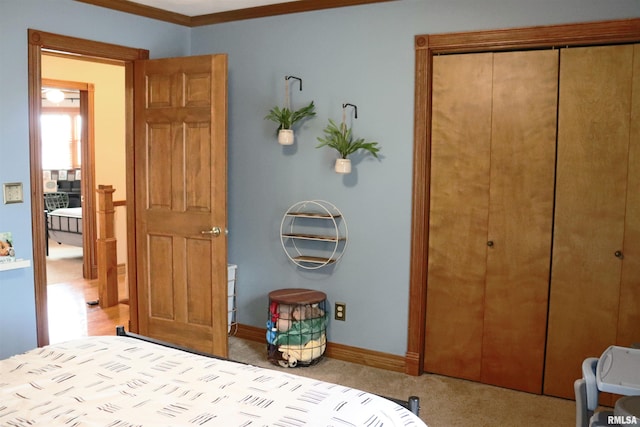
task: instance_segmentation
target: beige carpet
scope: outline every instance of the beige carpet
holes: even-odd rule
[[[420,398],[420,417],[431,427],[525,427],[534,426],[557,427],[568,427],[575,426],[575,405],[573,401],[525,393],[477,383],[435,375],[424,375],[416,377],[327,358],[323,358],[318,364],[309,367],[281,368],[270,363],[266,358],[266,344],[231,337],[229,341],[229,352],[230,358],[255,365],[280,370],[286,370],[299,375],[336,383],[395,398],[405,399],[412,394]]]

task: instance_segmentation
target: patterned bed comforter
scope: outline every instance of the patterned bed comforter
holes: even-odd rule
[[[108,427],[159,426],[266,426],[283,427],[306,426],[426,426],[421,420],[409,411],[390,401],[369,393],[288,373],[193,354],[126,337],[107,336],[86,338],[40,348],[0,361],[0,426],[103,426]]]

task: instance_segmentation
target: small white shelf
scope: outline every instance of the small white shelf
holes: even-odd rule
[[[288,212],[284,215],[295,217],[310,218],[318,218],[325,219],[340,218],[342,214],[334,214],[315,212]],[[311,203],[309,202],[302,202],[305,203]],[[313,203],[319,203],[314,201]]]
[[[0,271],[4,271],[23,268],[27,268],[31,266],[31,261],[29,260],[20,259],[15,261],[11,262],[0,263]]]
[[[304,256],[299,256],[291,258],[296,264],[300,263],[304,263],[309,264],[322,266],[333,263],[337,261],[337,259],[308,256]]]
[[[307,234],[283,233],[281,236],[294,239],[313,240],[320,241],[335,242],[347,239],[345,237],[327,236]]]

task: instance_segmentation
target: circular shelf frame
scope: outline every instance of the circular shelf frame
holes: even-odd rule
[[[280,227],[281,245],[289,260],[301,268],[312,270],[321,268],[338,262],[344,253],[348,240],[348,229],[346,221],[339,209],[331,203],[323,200],[309,200],[298,202],[289,207],[283,216]],[[304,219],[324,220],[332,222],[334,234],[330,235],[324,235],[300,233],[295,233],[296,221]],[[332,244],[331,254],[327,257],[308,256],[296,243],[297,240],[326,242]],[[290,242],[288,247],[287,242]]]

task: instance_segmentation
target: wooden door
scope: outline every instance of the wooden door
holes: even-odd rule
[[[222,356],[227,356],[227,283],[226,190],[227,59],[225,55],[137,61],[135,65],[135,129],[136,239],[137,253],[139,330],[141,334]],[[215,227],[220,227],[219,236],[208,232]]]
[[[452,55],[434,58],[433,77],[431,192],[425,350],[425,370],[517,389],[540,393],[542,389],[553,210],[558,64],[558,52],[542,51]]]
[[[484,53],[433,57],[433,87],[431,184],[425,352],[424,371],[479,381],[481,362],[487,241],[487,221],[489,197],[490,142],[491,134],[492,70],[493,54]]]
[[[545,394],[570,398],[574,397],[573,382],[581,376],[581,363],[588,356],[598,357],[608,346],[617,343],[618,312],[620,308],[622,259],[615,254],[623,250],[629,155],[633,45],[622,45],[563,49],[561,53],[555,224],[544,390]],[[629,191],[637,193],[637,187]]]
[[[552,232],[555,168],[557,98],[558,78],[558,50],[494,53],[490,188],[488,230],[487,272],[484,305],[481,382],[536,393],[542,392]]]
[[[633,87],[630,123],[629,151],[625,224],[621,286],[620,293],[620,304],[618,320],[617,344],[628,347],[640,343],[640,281],[640,127],[640,44],[634,45],[632,80]]]

